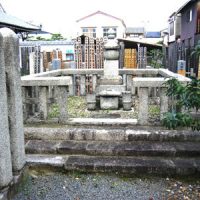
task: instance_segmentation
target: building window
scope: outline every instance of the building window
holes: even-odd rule
[[[173,21],[172,22],[171,21],[169,25],[170,27],[170,36],[174,35],[174,21]]]
[[[82,28],[82,31],[83,35],[90,37],[96,38],[96,28],[92,27],[86,27]]]
[[[193,13],[191,8],[186,14],[186,19],[188,23],[192,21],[192,15]]]
[[[115,27],[104,27],[103,30],[103,37],[107,37],[108,35],[108,33],[109,29],[113,29],[115,37],[116,39],[117,35],[117,28]]]

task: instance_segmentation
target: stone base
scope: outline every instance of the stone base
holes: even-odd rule
[[[99,85],[96,90],[97,97],[99,95],[104,91],[115,91],[120,93],[120,97],[122,93],[122,92],[126,90],[126,89],[124,85]]]
[[[90,110],[95,110],[96,108],[96,102],[87,102],[87,109]]]
[[[104,77],[100,79],[100,85],[122,85],[123,83],[123,81],[121,77],[119,76],[115,77]]]
[[[119,108],[119,97],[113,96],[115,97],[111,96],[112,97],[106,96],[101,96],[100,99],[100,108],[104,110],[115,110]]]
[[[127,111],[131,110],[132,102],[123,102],[123,110]]]

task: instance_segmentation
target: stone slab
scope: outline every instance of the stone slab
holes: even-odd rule
[[[69,118],[68,124],[74,124],[79,125],[77,124],[86,125],[110,125],[115,126],[115,125],[119,126],[124,125],[136,125],[137,123],[137,119],[122,119],[120,118],[116,119],[100,118],[71,118],[70,120]]]
[[[77,141],[73,140],[63,141],[48,141],[34,140],[30,140],[26,145],[26,153],[31,154],[63,154],[67,155],[71,154],[77,154],[81,155],[83,154],[87,155],[104,156],[148,156],[152,157],[156,156],[171,157],[187,157],[191,158],[200,156],[200,147],[199,143],[193,142],[173,142],[137,141],[130,142],[120,141]]]
[[[134,126],[134,128],[129,127],[131,123],[129,121],[129,125],[126,126],[118,121],[110,121],[109,123],[107,118],[102,121],[97,121],[96,123],[94,118],[86,119],[85,120],[80,118],[81,119],[71,119],[71,124],[77,125],[81,125],[81,127],[38,127],[25,127],[25,137],[28,141],[29,139],[40,140],[81,140],[106,141],[104,140],[111,141],[161,141],[159,142],[165,141],[200,142],[200,135],[198,131],[182,130],[162,130],[161,127],[155,128],[157,127],[146,127]],[[105,127],[104,122],[108,122],[110,125]],[[90,126],[88,128],[83,126]],[[131,122],[134,124],[134,121]]]
[[[100,93],[107,90],[110,91],[108,90],[113,91],[120,92],[120,96],[121,94],[121,93],[125,91],[126,90],[126,86],[124,85],[99,85],[97,88],[96,93],[98,97],[99,93]]]
[[[113,173],[115,172],[123,174],[136,175],[157,175],[174,176],[178,175],[189,176],[199,176],[199,165],[200,159],[173,158],[175,159],[169,158],[153,157],[120,157],[122,156],[116,157],[112,157],[108,156],[104,157],[100,156],[68,156],[58,156],[54,155],[50,156],[44,155],[27,155],[27,161],[29,165],[38,167],[47,166],[54,168],[52,169],[59,168],[63,168],[68,171],[77,170],[87,172],[102,172]]]
[[[23,86],[63,86],[72,85],[72,77],[67,76],[55,77],[39,77],[29,76],[25,76],[21,78],[22,87]]]

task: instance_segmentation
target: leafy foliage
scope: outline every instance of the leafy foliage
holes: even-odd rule
[[[189,114],[172,111],[173,112],[169,112],[165,113],[164,117],[162,122],[164,126],[165,126],[169,129],[176,129],[178,127],[188,127],[192,125],[192,119],[190,115]]]
[[[167,113],[166,112],[162,121],[163,125],[167,127],[169,129],[175,129],[178,127],[191,127],[193,131],[194,130],[199,130],[200,126],[200,120],[197,118],[193,118],[190,112],[191,112],[192,109],[195,109],[197,114],[197,112],[200,108],[200,81],[192,77],[191,82],[190,82],[186,85],[181,84],[177,79],[173,78],[166,81],[165,85],[167,88],[166,94],[171,100],[171,111]],[[184,113],[180,111],[184,108],[186,112]]]
[[[150,63],[149,61],[150,66],[154,67],[155,68],[162,68],[163,66],[163,64],[162,63],[164,54],[163,53],[161,50],[151,50],[148,54],[148,55],[150,58]]]

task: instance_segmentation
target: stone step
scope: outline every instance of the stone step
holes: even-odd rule
[[[27,154],[62,154],[67,155],[71,154],[75,155],[78,154],[96,156],[150,156],[177,157],[196,157],[200,156],[200,143],[196,142],[163,142],[141,141],[127,142],[119,141],[121,142],[111,141],[56,141],[31,140],[27,141],[25,149]]]
[[[161,127],[137,127],[133,128],[125,127],[120,128],[110,127],[94,127],[92,126],[80,128],[82,127],[57,126],[53,126],[47,125],[49,126],[28,127],[24,127],[25,137],[28,141],[29,139],[42,140],[72,140],[103,141],[189,141],[200,142],[200,135],[198,131],[182,130],[162,130]]]
[[[200,159],[184,158],[172,158],[150,157],[118,157],[86,156],[80,155],[72,156],[68,156],[46,155],[27,155],[27,162],[29,166],[36,167],[52,167],[53,169],[57,168],[67,170],[65,171],[76,170],[86,172],[107,172],[123,174],[134,175],[157,175],[174,176],[178,175],[184,176],[182,175],[189,176],[198,176],[200,173]]]
[[[137,123],[137,119],[126,119],[118,118],[114,119],[108,118],[71,118],[68,120],[68,124],[71,125],[82,125],[103,126],[109,126],[107,125],[116,126],[135,126]]]

